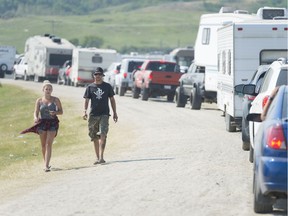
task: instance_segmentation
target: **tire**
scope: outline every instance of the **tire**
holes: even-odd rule
[[[226,110],[225,115],[225,119],[226,131],[231,132],[236,132],[236,126],[233,126],[231,122],[232,120],[232,118],[227,112]]]
[[[201,104],[202,102],[200,94],[198,92],[197,88],[193,87],[192,91],[191,92],[190,101],[191,109],[196,110],[200,110],[201,108]]]
[[[119,89],[116,85],[115,83],[114,87],[114,91],[116,95],[119,94]]]
[[[134,85],[132,89],[132,98],[137,99],[139,98],[140,92],[142,90]]]
[[[180,87],[177,87],[176,90],[175,94],[176,98],[176,107],[185,107],[185,106],[187,102],[187,98],[186,96],[182,94]]]
[[[172,92],[168,94],[167,97],[167,101],[169,102],[173,102],[174,100],[175,92]]]
[[[250,147],[250,143],[249,128],[249,122],[248,124],[245,120],[245,116],[243,116],[242,119],[242,125],[241,129],[242,139],[242,149],[245,151],[249,151]]]
[[[142,95],[141,99],[144,101],[147,101],[149,97],[149,88],[145,88],[145,86],[142,90]]]
[[[254,149],[251,145],[250,147],[249,156],[249,162],[253,163],[254,159],[253,156],[254,158]]]
[[[260,188],[258,184],[257,178],[255,176],[255,170],[254,173],[253,185],[254,199],[254,212],[257,213],[268,213],[273,211],[273,204],[272,199],[268,197],[263,195],[261,192]]]
[[[121,86],[120,85],[120,89],[119,96],[124,96],[125,92],[125,88]]]
[[[16,80],[18,79],[16,72],[14,71],[13,75],[13,79]]]
[[[7,73],[8,70],[8,66],[6,64],[2,64],[0,67],[0,69],[3,73]]]

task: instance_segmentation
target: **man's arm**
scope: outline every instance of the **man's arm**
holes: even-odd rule
[[[115,123],[118,121],[118,116],[116,110],[116,102],[114,97],[110,97],[110,102],[113,112],[113,119]]]
[[[84,112],[83,119],[86,120],[87,120],[87,111],[89,103],[89,98],[85,98],[84,103]]]

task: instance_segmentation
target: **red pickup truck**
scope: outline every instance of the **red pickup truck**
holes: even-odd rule
[[[141,93],[141,99],[147,101],[149,97],[166,96],[167,94],[167,101],[173,102],[174,98],[176,89],[179,84],[179,79],[182,74],[180,71],[180,67],[174,62],[165,61],[159,60],[145,60],[142,65],[140,69],[135,71],[133,76],[132,97],[137,99]]]

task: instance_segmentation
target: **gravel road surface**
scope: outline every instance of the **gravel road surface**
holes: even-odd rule
[[[252,165],[248,160],[248,152],[244,152],[241,148],[241,132],[229,133],[225,131],[224,119],[216,108],[216,104],[203,104],[203,108],[198,111],[190,109],[189,104],[184,108],[176,108],[175,103],[168,103],[164,98],[150,99],[144,102],[139,99],[132,99],[131,95],[127,94],[123,97],[115,96],[118,110],[119,122],[115,124],[110,121],[111,129],[108,138],[106,157],[107,164],[94,166],[90,163],[80,164],[73,169],[47,173],[39,173],[43,176],[41,182],[27,190],[23,188],[15,188],[7,194],[1,194],[0,203],[0,216],[44,216],[48,215],[63,216],[81,215],[86,216],[103,216],[195,216],[247,216],[256,215],[253,211],[252,176]],[[82,110],[84,88],[61,86],[54,84],[54,94],[62,99],[74,100],[80,114]],[[2,84],[15,84],[31,90],[41,91],[41,83],[28,82],[9,79],[1,79]],[[112,141],[123,147],[121,151],[113,152],[109,150],[109,145]],[[287,213],[280,210],[268,215],[286,215]],[[62,164],[56,164],[60,169]]]

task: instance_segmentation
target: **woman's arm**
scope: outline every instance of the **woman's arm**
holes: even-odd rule
[[[40,100],[42,99],[38,98],[35,103],[34,114],[34,122],[37,122],[39,118],[40,104]]]

